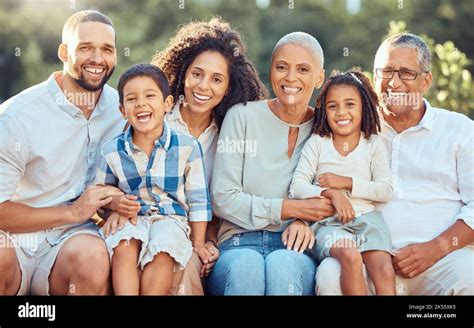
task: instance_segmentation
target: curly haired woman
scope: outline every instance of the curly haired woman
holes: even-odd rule
[[[204,157],[207,180],[210,186],[214,160],[216,152],[219,130],[226,114],[227,110],[235,104],[262,99],[267,95],[267,90],[259,79],[257,71],[249,61],[246,55],[246,49],[238,32],[220,18],[214,18],[207,22],[192,22],[182,26],[178,30],[176,36],[171,39],[166,49],[154,56],[152,63],[162,69],[170,82],[172,94],[175,102],[172,112],[165,117],[167,123],[172,129],[189,134],[198,139],[201,144]],[[202,263],[195,253],[183,273],[176,273],[173,287],[171,292],[174,294],[203,295],[201,278],[208,276],[219,256],[219,252],[216,246],[218,222],[215,218],[212,224],[208,227],[206,247],[210,257],[208,263]]]

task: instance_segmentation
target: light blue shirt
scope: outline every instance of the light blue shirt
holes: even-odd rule
[[[69,102],[54,78],[61,72],[55,72],[45,81],[26,90],[4,102],[0,107],[0,203],[9,200],[37,208],[63,205],[75,200],[94,179],[100,157],[100,151],[105,142],[120,134],[125,124],[119,110],[118,93],[106,84],[88,121],[80,109]],[[58,243],[64,236],[66,226],[35,233],[33,240],[40,242],[46,238],[53,244]],[[32,243],[33,250],[36,243]]]

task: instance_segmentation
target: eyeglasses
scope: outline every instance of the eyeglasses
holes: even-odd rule
[[[396,70],[388,68],[377,68],[376,70],[375,68],[376,75],[378,78],[385,79],[392,79],[396,71],[397,72],[400,79],[403,80],[414,80],[417,78],[418,74],[427,73],[425,72],[418,72],[414,70],[407,69],[401,68],[403,69]]]

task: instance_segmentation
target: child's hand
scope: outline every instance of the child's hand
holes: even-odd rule
[[[212,256],[208,258],[207,263],[203,263],[200,274],[201,278],[207,277],[210,273],[215,265],[220,254],[218,249],[213,242],[209,241],[205,243],[205,246],[210,254]]]
[[[341,190],[345,189],[350,190],[352,189],[352,178],[338,175],[333,173],[324,173],[320,175],[319,174],[318,179],[319,185],[324,188],[329,188],[334,189]]]
[[[115,212],[113,212],[108,218],[102,228],[103,230],[104,236],[107,237],[111,234],[115,234],[117,230],[121,230],[129,219],[120,215],[119,213]]]
[[[110,205],[110,209],[117,212],[122,216],[129,218],[135,218],[135,224],[136,222],[136,216],[140,209],[140,203],[136,201],[137,197],[133,195],[123,195],[119,196],[113,196]]]
[[[212,258],[213,255],[211,253],[204,244],[200,245],[195,245],[193,246],[193,250],[199,257],[204,266],[205,265],[209,263],[209,259]]]
[[[338,190],[332,189],[328,189],[323,192],[324,196],[329,197],[331,201],[337,212],[340,222],[344,224],[352,220],[355,216],[355,212],[349,200],[343,193]]]

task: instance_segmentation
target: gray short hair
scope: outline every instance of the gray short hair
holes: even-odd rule
[[[431,54],[429,49],[425,41],[420,37],[414,34],[408,33],[401,33],[392,36],[384,40],[377,50],[375,57],[374,64],[375,68],[375,61],[380,52],[384,49],[408,48],[412,48],[417,50],[418,59],[418,63],[420,67],[423,72],[430,72],[431,68]]]
[[[316,38],[311,35],[307,33],[298,31],[299,32],[294,32],[287,34],[280,39],[276,44],[273,50],[272,54],[272,58],[278,48],[284,45],[289,44],[296,44],[304,47],[310,51],[314,58],[318,61],[320,61],[321,67],[325,66],[324,65],[324,56],[322,48]]]

